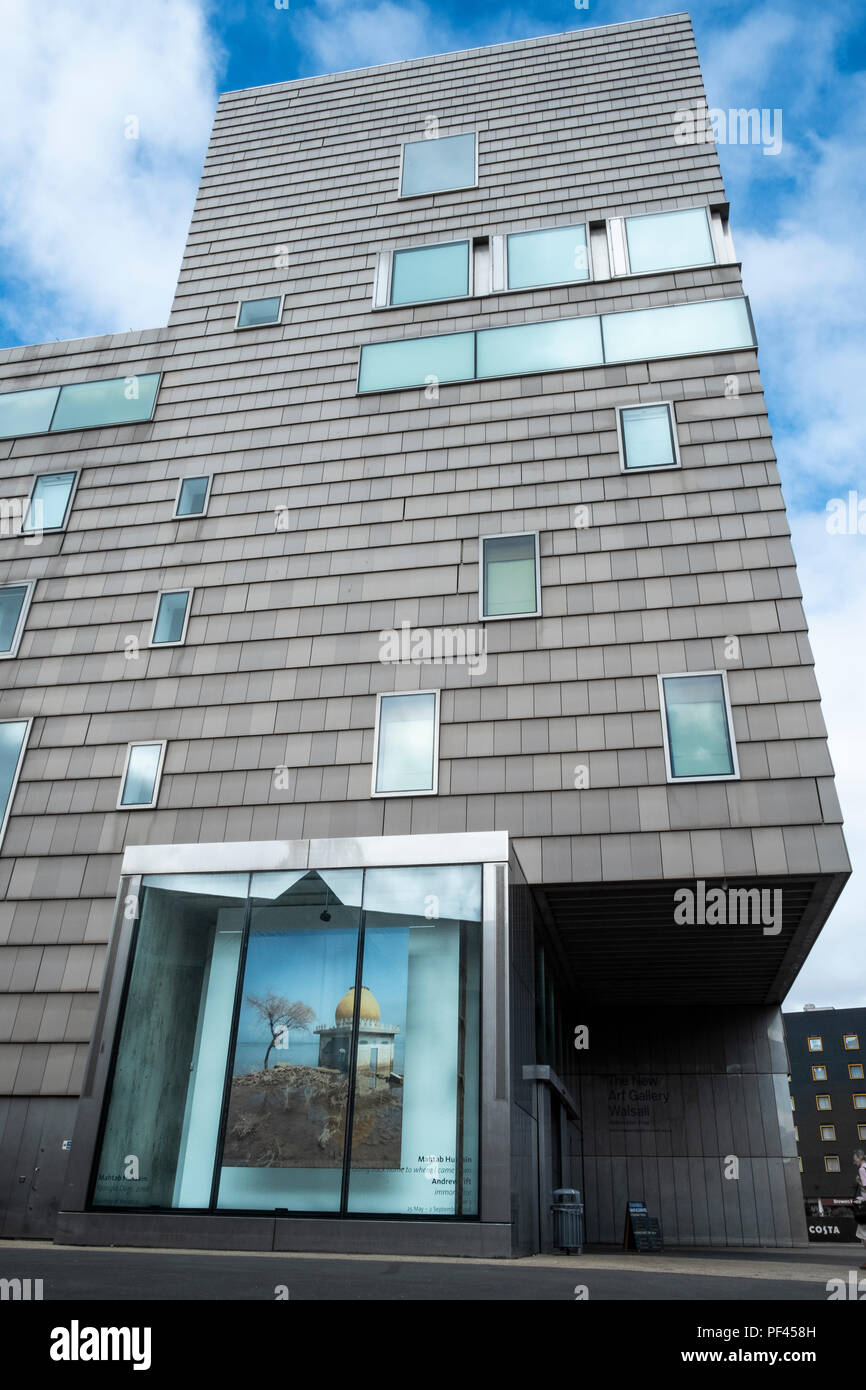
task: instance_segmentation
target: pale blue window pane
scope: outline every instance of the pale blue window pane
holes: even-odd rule
[[[15,635],[21,613],[27,593],[27,585],[17,585],[0,588],[0,653],[6,653],[12,650]]]
[[[182,638],[190,591],[178,591],[163,594],[160,596],[152,641],[153,644],[179,642]]]
[[[745,298],[728,299],[602,315],[605,362],[645,360],[707,352],[724,351],[754,346],[754,338]]]
[[[21,754],[27,730],[27,720],[0,722],[0,831],[2,829],[9,806],[10,794]]]
[[[481,378],[551,370],[566,369],[598,364],[603,360],[598,316],[589,316],[585,318],[568,319],[497,329],[478,331],[477,336],[477,376]]]
[[[162,747],[160,743],[132,745],[121,800],[123,806],[149,805],[153,800]]]
[[[468,134],[423,140],[405,144],[403,148],[403,163],[401,195],[406,196],[474,186],[476,181],[475,162],[475,134]]]
[[[241,302],[238,320],[238,327],[246,327],[273,324],[279,321],[281,296],[258,299]]]
[[[208,476],[195,478],[187,478],[182,482],[178,499],[176,516],[191,516],[203,514],[210,480]]]
[[[672,777],[695,777],[732,776],[734,772],[733,754],[726,709],[722,676],[718,674],[664,678],[665,703]]]
[[[380,705],[376,792],[383,793],[418,791],[432,791],[434,784],[434,763],[436,698],[435,693],[391,695],[382,698]]]
[[[149,420],[152,413],[159,377],[158,373],[142,375],[132,375],[106,381],[82,383],[63,387],[51,426],[52,431],[119,424]]]
[[[59,391],[58,386],[33,390],[0,394],[0,438],[48,432]]]
[[[714,262],[714,255],[707,215],[703,208],[682,211],[625,218],[630,267],[632,273],[647,272]]]
[[[535,232],[514,234],[508,237],[508,283],[510,289],[589,279],[589,275],[585,225],[576,225]]]
[[[538,608],[536,580],[536,539],[533,535],[487,537],[483,540],[484,558],[484,616],[489,617],[536,612]]]
[[[377,391],[424,385],[430,382],[446,382],[472,379],[474,372],[474,333],[463,333],[434,336],[368,345],[362,348],[358,392]]]
[[[393,262],[391,304],[397,304],[465,296],[469,289],[469,242],[458,243],[404,250],[395,252]]]
[[[53,475],[41,475],[36,480],[21,530],[28,532],[60,529],[65,525],[68,505],[76,476],[75,471]]]
[[[672,431],[671,411],[667,405],[652,405],[625,409],[621,413],[621,420],[625,467],[629,469],[654,468],[676,465],[676,459]]]

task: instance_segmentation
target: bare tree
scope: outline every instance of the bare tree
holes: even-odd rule
[[[264,1058],[263,1070],[267,1070],[270,1053],[277,1045],[280,1036],[292,1031],[309,1031],[309,1026],[315,1018],[315,1010],[300,1001],[291,1002],[284,996],[270,993],[263,997],[248,995],[247,1002],[267,1024],[271,1035],[271,1040]]]

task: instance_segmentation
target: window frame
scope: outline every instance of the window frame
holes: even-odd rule
[[[820,1142],[836,1142],[837,1138],[835,1123],[823,1125],[819,1124],[819,1138]],[[824,1130],[831,1130],[833,1134],[825,1134]]]
[[[583,222],[574,223],[568,222],[554,226],[526,229],[522,231],[504,233],[505,277],[505,289],[500,293],[526,293],[536,290],[576,284],[587,284],[595,281],[594,267],[591,248],[590,221],[587,217]],[[577,227],[583,227],[586,243],[587,275],[579,279],[546,281],[542,284],[514,287],[510,286],[510,239],[548,232],[562,231]]]
[[[163,368],[155,371],[133,371],[119,377],[96,378],[92,380],[63,382],[55,387],[29,387],[19,391],[0,394],[25,394],[29,391],[56,389],[57,395],[51,413],[47,429],[12,435],[0,435],[0,439],[12,440],[41,437],[51,434],[72,433],[91,429],[120,428],[148,423],[153,420],[164,374]],[[152,377],[156,377],[152,406],[149,415],[138,419],[118,422],[108,422],[85,425],[80,424],[54,429],[53,424],[64,389],[84,385],[97,385],[139,377]]]
[[[397,690],[377,692],[375,717],[371,785],[371,798],[380,799],[399,797],[434,796],[438,794],[441,693],[439,689],[425,688],[426,689]],[[434,730],[432,764],[432,785],[430,789],[395,791],[377,791],[377,785],[382,701],[393,697],[431,695],[435,695],[434,714]]]
[[[0,584],[0,592],[6,589],[25,587],[25,593],[15,630],[14,630],[9,651],[0,651],[0,660],[14,659],[17,655],[21,640],[23,636],[29,611],[35,590],[37,580],[29,580],[17,581],[13,580]]]
[[[824,1162],[825,1172],[830,1173],[841,1173],[841,1168],[840,1161],[838,1155],[824,1155]],[[832,1168],[828,1166],[829,1161],[834,1163],[838,1166]]]
[[[826,1064],[818,1064],[811,1067],[812,1079],[815,1082],[828,1082],[829,1078]],[[822,1076],[816,1076],[815,1071],[823,1071],[824,1075]]]
[[[866,1123],[858,1123],[857,1127],[858,1131],[858,1139],[862,1141],[862,1140],[866,1140]]]
[[[212,483],[214,475],[210,474],[191,474],[178,480],[178,486],[176,494],[172,519],[185,520],[197,519],[206,515],[208,510],[211,494]],[[207,478],[207,485],[202,512],[178,514],[178,508],[184,484],[199,478]]]
[[[446,241],[427,243],[416,246],[395,247],[390,251],[387,285],[387,304],[378,307],[392,309],[401,309],[423,304],[437,304],[463,300],[474,296],[475,285],[474,268],[474,238],[470,235]],[[467,293],[459,295],[450,295],[433,299],[423,299],[394,303],[392,298],[394,274],[397,256],[405,253],[435,249],[440,247],[466,244],[467,250]]]
[[[823,1035],[807,1035],[807,1051],[811,1054],[823,1052]],[[817,1042],[818,1046],[814,1048],[811,1046],[812,1042]]]
[[[8,824],[11,817],[13,803],[28,747],[34,721],[34,716],[23,718],[5,718],[0,720],[0,724],[25,722],[26,726],[16,766],[13,774],[5,807],[0,814],[0,852],[3,845]]]
[[[821,1113],[827,1113],[831,1112],[833,1108],[831,1095],[827,1093],[820,1093],[815,1095],[816,1109]],[[823,1107],[819,1102],[825,1100],[829,1103]]]
[[[847,1033],[843,1035],[843,1050],[847,1051],[856,1050],[860,1050],[859,1034],[855,1033]],[[849,1038],[853,1038],[856,1040],[853,1046],[849,1046],[848,1041]]]
[[[669,274],[678,271],[696,270],[719,264],[718,251],[713,231],[713,219],[710,204],[697,204],[690,207],[668,208],[649,213],[632,213],[606,219],[608,238],[608,249],[611,268],[615,265],[626,267],[612,274],[611,278],[639,277],[652,274]],[[712,260],[684,265],[677,265],[651,270],[632,270],[627,221],[647,216],[660,217],[673,214],[702,211],[705,217],[712,256]],[[620,223],[619,228],[612,228],[613,223]]]
[[[58,534],[65,532],[72,513],[82,470],[66,468],[38,473],[33,475],[32,486],[22,513],[21,527],[17,535],[24,536]],[[47,477],[58,476],[69,473],[73,474],[73,480],[66,503],[62,525],[54,527],[36,527],[25,529],[25,523],[28,517],[33,498],[39,479]]]
[[[866,1079],[866,1074],[864,1074],[864,1066],[862,1062],[856,1063],[848,1063],[848,1076],[850,1080],[862,1080]],[[854,1067],[859,1068],[859,1075],[854,1075],[852,1071]]]
[[[277,326],[281,325],[284,309],[285,293],[281,292],[277,295],[262,295],[245,299],[238,299],[233,328],[237,331],[247,331],[260,328]],[[240,325],[239,320],[241,310],[244,304],[257,302],[275,298],[279,298],[279,307],[277,316],[274,320],[261,323]]]
[[[173,588],[161,589],[157,593],[147,646],[155,649],[180,647],[185,644],[195,587],[185,588]],[[184,593],[188,595],[181,636],[178,640],[170,642],[154,642],[154,635],[163,596]]]
[[[479,133],[478,128],[464,131],[455,131],[446,136],[424,137],[413,139],[406,139],[401,141],[399,166],[397,199],[402,200],[423,197],[434,197],[440,193],[465,190],[478,187],[479,165]],[[474,144],[474,181],[470,184],[456,185],[420,193],[403,193],[402,189],[404,170],[404,153],[407,145],[423,143],[430,144],[432,139],[446,139],[461,136],[472,135]]]
[[[483,623],[494,621],[517,621],[524,618],[530,619],[542,616],[542,603],[540,557],[540,531],[524,531],[515,533],[509,532],[491,533],[479,537],[479,549],[478,562],[479,568],[478,591],[478,622]],[[536,607],[533,612],[488,615],[485,611],[487,599],[485,577],[485,547],[487,541],[505,538],[518,538],[530,535],[534,540],[535,570],[535,587]]]
[[[168,739],[140,739],[128,743],[122,771],[116,805],[116,810],[127,812],[155,809],[159,795]],[[123,803],[122,799],[128,773],[132,750],[137,747],[149,747],[160,745],[160,753],[154,783],[152,800],[148,803]]]
[[[733,718],[726,671],[722,670],[699,670],[701,671],[667,672],[657,674],[665,763],[668,784],[707,783],[740,780],[740,774]],[[712,675],[721,677],[733,769],[731,773],[705,775],[673,776],[664,682],[685,677],[689,678]]]
[[[855,1111],[859,1112],[866,1111],[866,1091],[862,1092],[854,1092],[852,1095],[852,1104]],[[859,1107],[856,1103],[858,1099],[863,1099],[864,1104]]]
[[[620,472],[625,475],[639,475],[653,472],[677,469],[682,467],[678,438],[676,414],[673,400],[660,400],[651,402],[637,402],[616,407],[616,418],[620,468]],[[628,467],[627,462],[627,451],[622,419],[623,411],[647,409],[664,405],[668,411],[668,422],[673,449],[674,459],[673,463]]]

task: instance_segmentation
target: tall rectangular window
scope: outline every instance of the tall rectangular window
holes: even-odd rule
[[[35,584],[33,581],[26,583],[0,586],[0,658],[10,658],[16,655],[24,627]]]
[[[78,473],[71,471],[62,473],[38,475],[35,479],[22,526],[22,533],[46,531],[58,531],[65,528]]]
[[[668,403],[662,403],[635,407],[623,407],[618,412],[620,439],[621,467],[623,471],[679,467],[679,458],[672,405]]]
[[[372,796],[433,794],[437,791],[438,773],[439,691],[423,691],[404,694],[378,695],[373,770]]]
[[[191,604],[193,590],[163,591],[158,598],[150,636],[150,645],[180,645],[184,642]]]
[[[517,533],[480,538],[480,619],[527,616],[539,616],[541,612],[538,533]]]
[[[633,274],[713,263],[715,259],[707,214],[703,207],[673,212],[629,217],[625,219],[630,270]]]
[[[178,518],[203,516],[207,511],[209,500],[212,477],[207,475],[196,477],[189,477],[181,480],[176,500],[174,516]]]
[[[473,133],[403,143],[400,196],[407,197],[476,186],[476,137]]]
[[[700,673],[659,676],[664,744],[667,763],[668,779],[708,780],[739,777],[725,674],[721,672]]]
[[[507,237],[508,289],[515,289],[585,280],[589,278],[589,267],[585,224],[512,234]]]
[[[9,720],[0,722],[0,846],[2,844],[11,811],[15,791],[20,774],[27,742],[33,719],[22,720]]]
[[[63,386],[51,424],[51,432],[63,430],[148,421],[152,414],[160,378],[159,372],[95,382],[87,382]]]
[[[394,305],[467,296],[469,292],[469,241],[462,241],[395,251],[393,257],[390,303]]]
[[[167,741],[158,741],[134,743],[128,745],[126,760],[121,780],[121,788],[116,809],[152,809],[156,805]]]
[[[279,295],[264,298],[239,301],[236,322],[236,328],[249,328],[276,324],[280,321],[282,313],[283,297]]]

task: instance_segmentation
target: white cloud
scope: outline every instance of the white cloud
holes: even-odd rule
[[[88,0],[87,6],[70,6],[62,0],[0,0],[0,19],[4,33],[3,80],[0,84],[0,241],[4,254],[4,277],[16,287],[2,308],[9,330],[32,341],[161,325],[167,317],[216,100],[215,77],[218,55],[206,27],[203,0],[150,0],[144,5],[126,5],[113,0]],[[139,121],[139,139],[125,138],[130,115]]]

